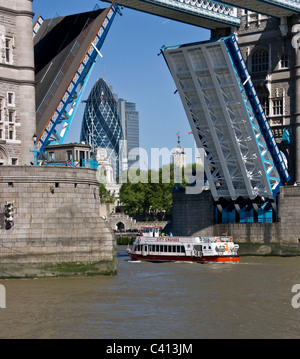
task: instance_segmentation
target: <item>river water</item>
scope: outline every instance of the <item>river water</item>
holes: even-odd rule
[[[90,338],[113,339],[186,339],[209,338],[300,338],[300,308],[292,304],[292,298],[297,294],[292,292],[292,287],[296,284],[300,284],[300,257],[241,257],[239,264],[211,264],[130,262],[125,250],[126,246],[118,246],[118,275],[114,277],[55,278],[19,280],[13,279],[0,281],[6,290],[6,309],[0,309],[0,338]],[[300,300],[293,301],[297,304]]]

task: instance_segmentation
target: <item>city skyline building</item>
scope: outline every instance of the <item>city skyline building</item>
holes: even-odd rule
[[[97,147],[106,148],[108,157],[113,169],[115,179],[119,178],[122,173],[123,141],[124,137],[119,115],[117,102],[111,90],[111,87],[106,83],[104,79],[100,78],[95,83],[89,95],[84,112],[81,129],[80,141],[91,144],[92,157],[96,157]]]
[[[178,168],[181,169],[186,166],[186,155],[184,150],[181,146],[180,136],[178,132],[177,135],[177,146],[172,153],[173,159],[174,168]]]
[[[125,140],[125,157],[127,161],[127,165],[126,165],[124,160],[124,166],[127,166],[124,170],[132,168],[136,169],[140,168],[139,157],[139,121],[139,113],[136,109],[136,103],[128,101],[124,99],[120,98],[118,101],[118,107],[123,131]]]

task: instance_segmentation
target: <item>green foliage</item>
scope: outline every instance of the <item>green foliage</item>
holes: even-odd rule
[[[127,183],[124,182],[120,190],[120,198],[121,202],[124,206],[124,211],[130,215],[136,214],[145,215],[149,214],[150,210],[157,212],[165,211],[166,214],[171,214],[172,210],[172,193],[174,186],[174,166],[165,165],[159,171],[151,170],[147,171],[131,170],[127,172]]]
[[[104,184],[100,182],[99,185],[99,192],[100,202],[103,203],[114,203],[115,201],[115,200],[114,196],[110,194],[110,193],[106,188]]]
[[[120,200],[123,205],[124,211],[130,215],[138,214],[141,215],[146,216],[151,212],[159,213],[160,212],[164,212],[167,216],[172,213],[173,190],[195,185],[187,182],[191,174],[194,176],[199,170],[203,170],[202,166],[194,164],[188,164],[185,168],[179,169],[174,168],[174,164],[165,165],[157,171],[153,170],[143,171],[130,169],[123,178],[123,183],[120,192]]]
[[[138,214],[140,215],[147,216],[151,211],[156,213],[163,212],[169,216],[172,212],[173,190],[195,185],[187,182],[191,174],[194,175],[199,171],[203,170],[203,167],[195,164],[189,164],[184,168],[182,170],[174,169],[174,164],[169,165],[165,165],[157,171],[153,170],[144,171],[136,170],[129,170],[123,180],[123,184],[120,190],[120,200],[123,205],[124,211],[130,215]]]

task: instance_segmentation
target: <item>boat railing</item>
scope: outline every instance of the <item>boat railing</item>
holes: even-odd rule
[[[200,242],[203,243],[209,243],[226,242],[231,242],[233,241],[232,237],[227,237],[228,236],[224,237],[199,237]]]

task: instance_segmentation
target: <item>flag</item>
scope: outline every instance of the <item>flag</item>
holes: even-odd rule
[[[189,132],[188,133],[188,134],[192,134],[194,132],[191,131]]]

